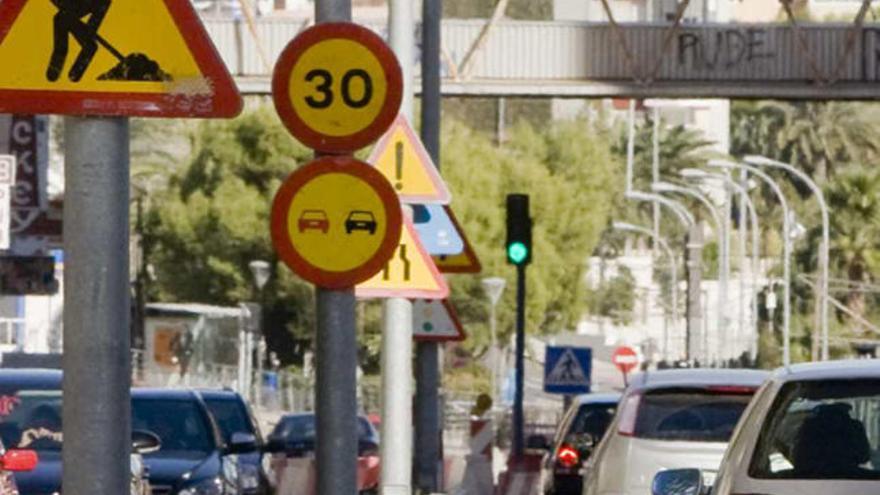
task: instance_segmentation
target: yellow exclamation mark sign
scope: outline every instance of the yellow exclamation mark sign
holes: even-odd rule
[[[404,148],[404,144],[401,140],[395,143],[395,176],[396,180],[395,187],[397,191],[402,191],[404,186],[402,181],[403,169]]]

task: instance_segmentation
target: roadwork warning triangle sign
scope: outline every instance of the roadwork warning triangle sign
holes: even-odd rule
[[[89,115],[167,117],[233,117],[241,111],[242,101],[233,81],[190,2],[185,0],[1,0],[0,5],[0,59],[4,62],[0,75],[0,113],[35,113]]]
[[[413,334],[416,341],[463,341],[466,336],[462,325],[454,308],[448,299],[440,300],[420,300],[413,301]]]
[[[356,287],[356,296],[362,298],[388,298],[395,297],[415,299],[445,299],[449,294],[449,287],[420,241],[411,220],[406,218],[402,229],[400,242],[393,256],[384,269],[372,278]]]
[[[545,379],[546,386],[575,386],[589,383],[589,379],[575,354],[572,349],[566,349],[557,361],[555,365]]]
[[[435,165],[408,121],[403,115],[399,115],[390,128],[376,145],[367,161],[379,169],[397,191],[401,202],[408,203],[439,204],[449,204],[451,197],[449,191],[439,174]]]

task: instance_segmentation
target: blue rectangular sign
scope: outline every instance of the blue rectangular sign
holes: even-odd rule
[[[551,347],[546,347],[545,360],[544,387],[545,392],[554,394],[571,395],[590,393],[591,389],[592,353],[591,348],[563,347]]]
[[[420,239],[428,253],[432,255],[455,255],[464,252],[464,242],[442,205],[415,205],[414,210],[414,223]]]

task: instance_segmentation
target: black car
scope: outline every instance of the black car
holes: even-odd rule
[[[271,493],[268,478],[263,465],[263,440],[257,422],[254,417],[251,410],[242,396],[236,392],[229,390],[200,390],[199,394],[207,406],[217,425],[226,443],[231,444],[245,436],[252,436],[255,440],[254,450],[238,454],[239,471],[238,484],[243,493],[249,495],[267,495]]]
[[[132,389],[132,401],[133,429],[153,432],[161,441],[161,448],[155,452],[144,456],[148,471],[153,495],[241,495],[245,493],[239,488],[238,479],[240,475],[239,454],[252,452],[258,448],[255,436],[247,434],[233,435],[230,442],[225,441],[199,392],[187,390],[149,389]]]
[[[12,449],[27,449],[37,453],[39,460],[33,470],[16,472],[14,476],[21,495],[46,495],[59,493],[61,488],[62,468],[61,451],[63,438],[62,431],[62,374],[61,370],[36,369],[0,369],[0,436],[3,444]],[[159,444],[158,438],[148,432],[134,431],[132,442],[130,495],[146,495],[149,491],[141,453],[156,449]]]
[[[345,227],[346,233],[350,235],[353,231],[358,230],[369,232],[372,235],[376,233],[378,226],[374,216],[372,212],[359,210],[355,210],[350,212],[345,221]]]
[[[620,394],[587,394],[576,397],[557,428],[552,445],[546,445],[547,453],[543,458],[541,474],[544,492],[549,495],[581,495],[582,489],[581,466],[604,435],[614,416],[620,398]]]

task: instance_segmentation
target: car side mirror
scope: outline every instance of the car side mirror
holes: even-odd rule
[[[0,469],[13,472],[25,472],[33,470],[38,463],[38,456],[36,452],[32,450],[8,450],[0,459]]]
[[[652,485],[652,495],[706,495],[708,490],[704,483],[702,472],[698,469],[676,469],[658,472],[655,476]]]
[[[544,435],[534,434],[527,437],[526,442],[526,450],[535,450],[550,451],[552,447],[547,439]]]
[[[234,454],[250,453],[258,450],[258,443],[255,435],[249,433],[237,432],[232,434],[229,442],[227,446],[227,453]]]
[[[283,437],[275,436],[270,435],[267,440],[263,448],[264,453],[272,454],[281,453],[285,452],[285,442]]]
[[[160,450],[161,446],[161,441],[159,437],[151,432],[139,430],[134,430],[132,433],[132,451],[139,454],[148,454]]]

